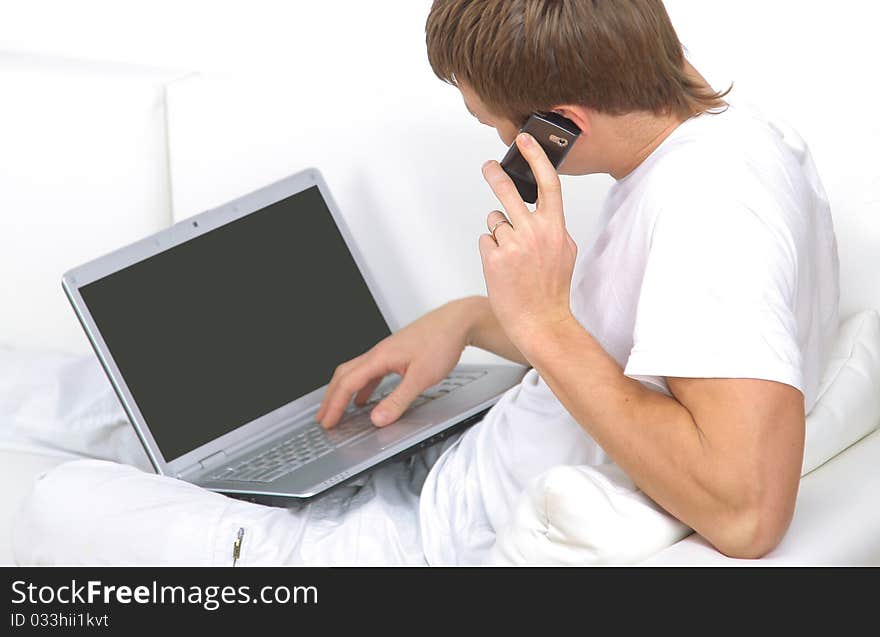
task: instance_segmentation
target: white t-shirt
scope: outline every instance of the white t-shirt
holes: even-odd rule
[[[782,124],[768,122],[756,109],[732,106],[722,113],[697,116],[679,125],[641,165],[612,186],[599,221],[597,238],[586,250],[581,245],[572,281],[571,309],[579,322],[633,379],[670,396],[666,376],[769,379],[790,385],[803,392],[807,413],[811,409],[838,324],[839,283],[837,249],[828,202],[808,150],[796,133]],[[430,563],[472,563],[482,561],[494,541],[495,531],[508,523],[515,502],[529,481],[554,466],[611,462],[599,446],[570,415],[533,368],[518,386],[511,388],[484,418],[447,449],[430,472],[421,494],[420,514],[425,554]]]

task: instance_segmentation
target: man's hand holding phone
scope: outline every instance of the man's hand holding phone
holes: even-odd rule
[[[536,337],[546,330],[565,322],[574,321],[570,306],[570,290],[577,253],[577,245],[566,229],[559,175],[544,150],[529,133],[520,133],[514,142],[534,175],[537,187],[537,205],[534,213],[529,210],[510,177],[495,160],[483,165],[483,175],[507,213],[495,210],[488,214],[487,225],[491,233],[480,235],[479,246],[485,279],[491,308],[512,342],[527,359],[537,341]]]
[[[556,170],[560,167],[582,133],[579,127],[571,120],[555,112],[535,112],[527,119],[519,133],[529,133],[541,146],[546,156]],[[516,142],[513,142],[501,162],[502,169],[510,176],[523,200],[528,203],[535,204],[538,194],[538,190],[535,176],[529,164],[523,156]]]

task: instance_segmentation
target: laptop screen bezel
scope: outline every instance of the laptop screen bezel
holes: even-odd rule
[[[191,471],[203,460],[253,439],[260,437],[317,407],[327,388],[327,384],[264,415],[200,446],[173,460],[167,460],[158,445],[80,293],[79,288],[248,215],[316,185],[322,197],[384,319],[393,333],[399,329],[390,312],[386,301],[338,208],[321,173],[315,168],[310,168],[229,202],[181,221],[164,230],[68,271],[62,278],[62,286],[153,465],[159,474],[178,476]]]

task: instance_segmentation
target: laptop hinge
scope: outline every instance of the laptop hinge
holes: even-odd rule
[[[178,473],[178,478],[185,478],[205,469],[209,469],[220,465],[224,463],[229,459],[225,451],[221,450],[202,459],[197,463],[185,469]]]

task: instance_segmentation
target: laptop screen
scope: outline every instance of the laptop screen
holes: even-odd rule
[[[160,449],[169,462],[328,383],[336,366],[361,354],[391,333],[336,225],[317,186],[308,189],[89,284],[79,291]]]

